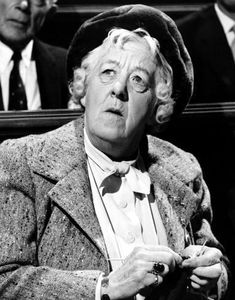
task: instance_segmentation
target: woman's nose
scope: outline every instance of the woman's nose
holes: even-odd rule
[[[128,96],[126,80],[118,80],[113,84],[112,95],[119,99],[123,101],[127,101],[128,100]]]

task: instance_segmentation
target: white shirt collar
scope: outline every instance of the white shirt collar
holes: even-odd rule
[[[11,60],[11,58],[13,54],[13,50],[7,46],[7,45],[0,41],[0,73],[4,72],[4,71],[9,64]],[[23,60],[26,67],[29,67],[30,65],[32,55],[33,45],[33,40],[31,40],[23,50],[22,53],[22,60]]]
[[[95,147],[90,141],[87,134],[85,128],[84,131],[84,136],[85,150],[89,158],[92,159],[95,164],[103,171],[104,177],[102,180],[103,182],[103,179],[111,175],[116,173],[117,169],[115,166],[115,163],[117,162],[112,161],[109,157]],[[124,163],[128,164],[127,169],[129,165],[134,165],[136,161],[136,159],[131,161],[125,161]]]
[[[30,63],[32,59],[33,43],[34,43],[32,39],[23,50],[22,53],[22,60],[23,60],[25,65],[28,67],[30,66]]]
[[[228,16],[222,11],[221,10],[216,2],[215,5],[214,3],[216,13],[220,21],[226,35],[230,32],[232,27],[234,26],[235,22],[233,19]]]
[[[136,159],[129,161],[116,162],[111,160],[110,158],[93,146],[88,137],[84,128],[84,136],[85,150],[88,158],[92,160],[102,172],[100,174],[100,178],[95,178],[100,188],[105,179],[111,175],[116,174],[118,175],[118,170],[123,169],[124,171],[123,173],[127,179],[133,191],[139,192],[145,194],[150,194],[150,184],[151,184],[149,176],[147,172],[144,168],[143,162],[139,154],[138,154]],[[134,166],[138,165],[138,168]]]
[[[0,72],[3,73],[5,69],[6,69],[10,62],[13,52],[9,47],[0,41]]]

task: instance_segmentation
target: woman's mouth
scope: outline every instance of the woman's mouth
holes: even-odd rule
[[[109,112],[119,116],[123,117],[123,116],[122,112],[118,109],[112,108],[109,109],[105,112]]]

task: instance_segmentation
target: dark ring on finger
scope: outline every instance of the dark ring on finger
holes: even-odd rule
[[[164,264],[158,262],[158,263],[155,262],[150,272],[148,273],[150,273],[157,276],[159,274],[163,273],[165,269],[165,268]]]

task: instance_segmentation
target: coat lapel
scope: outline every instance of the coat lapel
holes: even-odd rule
[[[38,148],[38,152],[34,154],[31,162],[33,171],[51,181],[55,182],[54,187],[49,191],[48,195],[64,212],[70,216],[78,227],[84,232],[100,251],[102,253],[106,256],[106,252],[105,245],[97,217],[96,216],[93,204],[87,169],[86,158],[83,141],[83,117],[64,126],[63,126],[56,130],[48,133],[48,137],[43,142],[42,146]],[[65,157],[64,153],[68,153]]]
[[[98,220],[96,216],[92,200],[91,189],[89,183],[89,179],[86,171],[77,167],[61,180],[52,188],[48,194],[53,201],[68,214],[75,222],[87,235],[104,255],[107,256],[106,253],[105,245],[99,224]]]
[[[151,161],[148,171],[153,185],[153,190],[160,214],[167,234],[168,244],[174,251],[179,252],[185,247],[185,230],[190,221],[192,214],[196,211],[199,201],[199,197],[193,191],[194,180],[200,175],[200,168],[189,168],[189,165],[193,163],[188,156],[182,151],[177,148],[173,150],[171,145],[166,142],[159,139],[149,137],[149,143],[150,147],[149,149]],[[178,174],[178,166],[180,162],[182,171]]]
[[[42,109],[49,108],[57,108],[57,102],[60,97],[59,90],[60,92],[60,87],[57,87],[58,83],[56,63],[55,59],[48,49],[44,46],[45,45],[36,39],[34,42],[33,54],[36,64],[37,73],[40,92]]]

